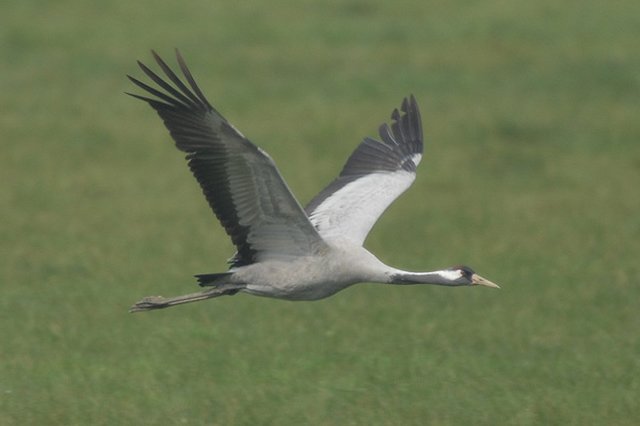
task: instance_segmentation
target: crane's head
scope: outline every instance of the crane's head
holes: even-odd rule
[[[496,288],[500,288],[498,285],[482,277],[476,273],[470,267],[462,265],[458,265],[447,269],[446,271],[449,279],[454,283],[458,285],[467,285],[471,286],[480,285],[488,287]]]

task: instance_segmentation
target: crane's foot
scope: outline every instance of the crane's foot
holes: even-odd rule
[[[144,298],[133,305],[129,310],[130,313],[159,309],[165,308],[171,306],[169,303],[170,299],[160,296],[150,296]]]

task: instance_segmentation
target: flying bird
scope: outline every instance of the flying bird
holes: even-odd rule
[[[176,50],[177,62],[182,73],[182,79],[152,50],[153,57],[165,76],[160,76],[139,61],[138,66],[157,87],[151,86],[133,77],[127,76],[137,86],[147,92],[146,96],[126,93],[148,103],[160,116],[179,150],[185,152],[188,165],[199,184],[209,205],[238,250],[229,261],[230,267],[226,272],[195,275],[202,291],[171,298],[158,296],[146,297],[132,306],[130,312],[153,310],[241,292],[255,295],[288,300],[316,300],[328,297],[356,283],[367,282],[402,285],[421,284],[499,287],[466,266],[456,266],[428,272],[409,272],[386,265],[362,246],[368,233],[386,208],[413,183],[423,152],[423,135],[420,113],[414,96],[405,97],[399,109],[392,110],[391,123],[379,126],[379,140],[367,136],[349,157],[339,175],[303,208],[294,196],[269,155],[251,142],[212,106],[199,88],[180,53]]]

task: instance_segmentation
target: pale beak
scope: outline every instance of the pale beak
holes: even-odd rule
[[[498,285],[474,273],[471,277],[472,284],[470,285],[480,285],[488,287],[496,288],[500,288]]]

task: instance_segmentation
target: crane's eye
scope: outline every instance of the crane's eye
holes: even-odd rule
[[[459,269],[460,275],[468,279],[472,279],[471,278],[474,273],[474,272],[471,268],[464,266],[459,267]]]

